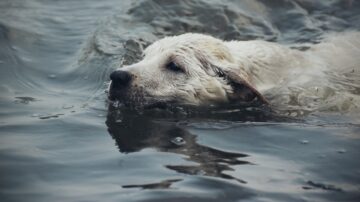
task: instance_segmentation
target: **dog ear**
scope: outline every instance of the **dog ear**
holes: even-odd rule
[[[229,85],[231,85],[233,92],[228,95],[230,101],[235,102],[250,102],[257,101],[263,104],[269,104],[265,97],[252,86],[246,79],[246,75],[241,75],[241,72],[238,73],[233,71],[233,69],[237,69],[236,67],[232,68],[222,68],[225,67],[229,67],[234,66],[234,59],[230,53],[229,49],[221,43],[209,43],[204,45],[203,48],[207,51],[196,51],[195,54],[197,58],[201,63],[205,70],[213,70],[217,76],[227,81]]]
[[[230,101],[235,102],[250,102],[257,101],[261,103],[262,104],[269,104],[269,103],[266,98],[247,81],[244,79],[238,74],[229,70],[223,70],[219,68],[215,68],[216,75],[226,80],[233,89],[233,91],[229,96]]]

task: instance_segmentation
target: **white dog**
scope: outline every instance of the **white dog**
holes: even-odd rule
[[[330,49],[334,49],[333,45],[326,43],[315,45],[305,52],[274,43],[259,40],[251,41],[223,41],[210,36],[201,34],[188,33],[182,35],[163,38],[145,49],[143,59],[138,63],[123,67],[113,72],[110,77],[111,81],[108,97],[112,100],[119,100],[127,105],[134,106],[152,107],[168,104],[200,106],[219,105],[231,103],[257,102],[267,104],[267,99],[261,94],[274,87],[287,83],[303,82],[307,80],[316,78],[317,74],[322,74],[324,68],[331,67],[335,68],[339,61],[348,59],[346,55],[340,57],[342,49],[338,47],[335,61],[328,53]],[[306,76],[310,72],[313,77]]]

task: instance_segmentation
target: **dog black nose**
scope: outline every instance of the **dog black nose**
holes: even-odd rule
[[[132,78],[131,74],[129,72],[120,70],[116,70],[110,74],[110,78],[115,86],[124,86],[128,85]]]

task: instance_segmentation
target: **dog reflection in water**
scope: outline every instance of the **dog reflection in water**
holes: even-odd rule
[[[109,106],[109,109],[106,124],[108,128],[108,132],[112,136],[116,143],[120,152],[125,153],[137,152],[146,148],[154,148],[161,152],[167,152],[179,154],[187,156],[187,160],[195,163],[198,165],[166,165],[166,167],[177,172],[186,174],[195,175],[199,174],[203,175],[235,180],[242,183],[246,183],[244,181],[222,172],[231,169],[231,166],[245,164],[249,164],[249,162],[238,159],[248,155],[244,154],[226,152],[198,144],[196,141],[196,136],[192,134],[183,126],[168,120],[155,120],[148,117],[131,114],[126,114]],[[165,181],[157,184],[133,185],[123,186],[126,188],[132,187],[151,188],[165,188],[170,186],[173,181]],[[118,121],[121,114],[121,121]]]

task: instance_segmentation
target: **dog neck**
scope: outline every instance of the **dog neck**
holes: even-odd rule
[[[289,66],[296,67],[294,66],[299,66],[299,58],[304,58],[303,54],[299,51],[290,49],[288,47],[265,41],[256,40],[254,41],[231,41],[225,43],[228,47],[233,55],[235,61],[238,65],[238,72],[244,76],[244,78],[248,80],[250,84],[261,92],[263,92],[279,84],[286,76],[289,70]],[[297,61],[296,65],[293,61]]]

